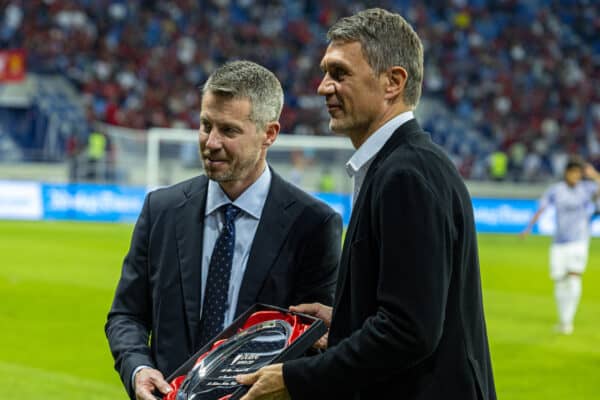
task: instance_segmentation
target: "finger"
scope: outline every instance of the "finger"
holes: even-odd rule
[[[328,334],[324,334],[315,344],[314,347],[324,350],[328,348]]]
[[[162,394],[166,394],[172,391],[173,390],[171,386],[164,379],[162,375],[163,374],[155,374],[150,377],[151,381],[154,385]]]
[[[255,383],[258,380],[259,376],[258,372],[254,373],[237,375],[235,379],[239,383],[243,385],[251,385]]]
[[[327,347],[327,340],[323,337],[322,337],[315,343],[315,347],[319,349],[326,349]]]
[[[302,304],[290,306],[290,311],[303,313],[313,315],[318,312],[319,306],[318,308],[318,303],[304,303]]]
[[[253,400],[259,398],[259,397],[261,394],[260,389],[256,386],[252,386],[240,400]]]

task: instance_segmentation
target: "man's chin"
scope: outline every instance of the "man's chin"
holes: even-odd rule
[[[345,134],[348,130],[349,127],[347,125],[349,124],[344,124],[344,122],[338,119],[331,118],[329,124],[329,129],[333,132],[339,134]]]
[[[205,172],[208,178],[214,181],[219,182],[226,182],[232,180],[231,178],[231,174],[228,172],[222,172],[206,170]]]

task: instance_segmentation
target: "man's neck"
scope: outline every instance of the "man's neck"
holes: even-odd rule
[[[235,201],[239,196],[253,184],[255,183],[262,174],[267,166],[264,158],[259,161],[259,164],[248,176],[241,180],[234,180],[230,181],[218,182],[223,191],[231,201]]]
[[[414,110],[412,109],[414,108],[403,105],[400,104],[394,107],[390,107],[370,124],[366,131],[356,132],[352,133],[348,135],[350,138],[355,149],[357,149],[372,135],[379,129],[388,122],[399,115],[405,112]]]

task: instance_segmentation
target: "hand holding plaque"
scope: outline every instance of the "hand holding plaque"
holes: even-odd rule
[[[312,316],[322,320],[327,328],[327,332],[321,337],[316,341],[313,347],[323,350],[327,349],[328,345],[328,338],[329,328],[331,324],[333,309],[332,307],[324,305],[320,303],[305,303],[290,307],[290,311],[297,313],[300,313]]]

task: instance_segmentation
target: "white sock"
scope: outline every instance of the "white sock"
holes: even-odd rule
[[[573,325],[575,315],[577,310],[581,295],[582,290],[582,286],[581,277],[577,275],[569,275],[566,279],[568,290],[568,299],[565,305],[564,316],[564,322],[568,325]]]
[[[581,296],[582,288],[581,277],[577,275],[568,275],[568,276],[560,280],[555,281],[555,295],[559,319],[562,326],[572,326]]]
[[[566,310],[569,297],[569,285],[566,278],[555,281],[555,297],[557,308],[558,315],[561,325],[566,324]]]

